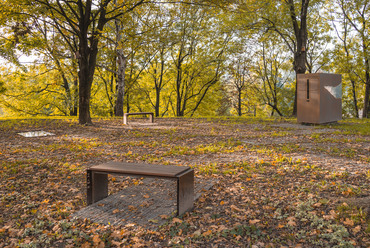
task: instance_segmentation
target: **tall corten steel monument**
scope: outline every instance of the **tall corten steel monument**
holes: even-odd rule
[[[299,74],[297,77],[297,85],[298,89],[297,94],[297,120],[299,123],[316,124],[330,123],[338,121],[342,119],[342,91],[341,74],[316,73],[314,74]]]

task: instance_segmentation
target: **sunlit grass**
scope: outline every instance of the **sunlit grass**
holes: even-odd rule
[[[15,131],[30,127],[35,128],[39,128],[53,125],[57,127],[63,127],[67,122],[70,126],[78,123],[77,117],[11,117],[3,118],[5,117],[0,117],[0,130],[15,130]]]
[[[334,127],[343,130],[341,131],[336,132],[336,134],[351,134],[366,135],[370,135],[370,119],[347,119],[349,120],[344,120],[338,123],[340,124]]]

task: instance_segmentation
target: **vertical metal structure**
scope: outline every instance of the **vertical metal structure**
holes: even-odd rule
[[[297,75],[297,121],[300,123],[305,123],[320,124],[334,122],[341,120],[342,116],[342,91],[341,74],[316,73],[314,74],[301,74]]]

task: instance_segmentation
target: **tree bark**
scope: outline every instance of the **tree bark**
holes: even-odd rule
[[[304,74],[306,71],[306,54],[307,36],[308,38],[307,29],[307,13],[309,4],[309,0],[302,0],[300,18],[300,25],[295,12],[294,1],[292,0],[286,0],[286,2],[289,6],[290,10],[290,14],[296,40],[296,44],[294,54],[293,68],[297,76],[299,74]],[[293,110],[292,116],[297,116],[297,79],[295,85],[295,96]]]
[[[366,79],[365,92],[364,103],[363,118],[369,118],[370,116],[370,106],[369,108],[370,102],[370,81],[369,72],[366,72]]]
[[[78,2],[80,15],[79,26],[79,64],[79,123],[85,125],[93,124],[92,123],[90,112],[90,107],[91,89],[93,80],[93,76],[95,72],[98,50],[99,36],[102,31],[104,26],[108,20],[106,18],[106,11],[105,7],[100,7],[100,14],[95,27],[91,30],[92,1],[88,0],[85,4]],[[106,0],[104,5],[111,1],[110,0]]]
[[[362,118],[369,118],[370,116],[370,110],[369,106],[370,102],[369,103],[370,97],[370,64],[369,62],[367,48],[365,44],[365,42],[363,39],[363,50],[365,61],[365,87],[364,106]]]
[[[242,92],[241,93],[242,89],[243,88],[238,88],[238,116],[242,116],[242,108],[241,104],[242,100],[241,98]]]
[[[156,91],[156,95],[155,112],[155,116],[158,117],[159,117],[160,113],[160,97],[161,91],[163,87],[163,80],[165,63],[164,54],[164,49],[162,49],[161,52],[161,64],[160,75],[158,84],[156,83],[155,87]]]
[[[352,90],[353,97],[353,101],[355,116],[357,118],[359,118],[359,113],[358,109],[357,100],[356,88],[355,81],[353,80],[351,80]]]
[[[125,88],[125,74],[127,63],[127,57],[124,56],[123,52],[120,48],[118,51],[117,49],[117,77],[116,81],[117,93],[115,105],[115,116],[123,116],[123,111]]]
[[[176,86],[176,96],[177,94],[176,103],[176,116],[181,117],[179,116],[183,116],[183,114],[181,110],[182,97],[181,90],[182,79],[181,78],[182,74],[181,65],[182,67],[181,62],[180,57],[177,64],[177,69]]]
[[[116,44],[117,66],[116,88],[116,92],[115,113],[115,116],[123,116],[124,95],[125,85],[125,74],[127,63],[127,58],[124,54],[123,48],[119,48],[122,46],[122,35],[121,33],[123,29],[119,19],[118,21],[116,18],[115,22],[116,34]],[[114,2],[116,5],[116,0]]]

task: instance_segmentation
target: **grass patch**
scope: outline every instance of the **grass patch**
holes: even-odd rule
[[[339,125],[335,126],[335,128],[340,129],[342,130],[335,133],[337,134],[341,134],[362,135],[366,135],[366,136],[370,135],[370,119],[349,119],[347,120],[346,120],[339,122]]]

